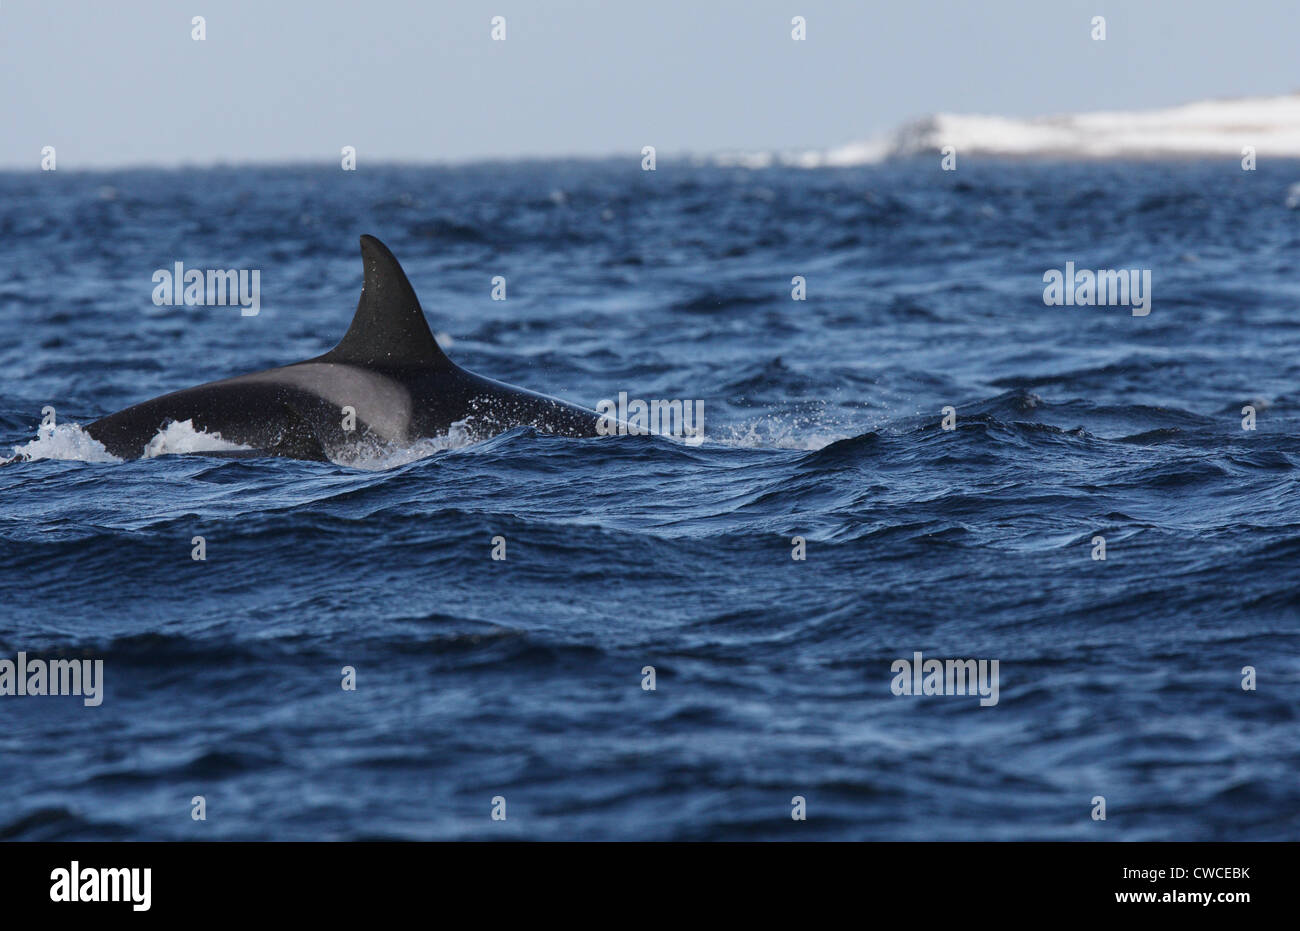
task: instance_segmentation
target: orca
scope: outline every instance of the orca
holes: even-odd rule
[[[356,313],[343,339],[331,351],[306,361],[192,387],[137,404],[90,423],[85,430],[118,459],[141,458],[152,438],[170,423],[190,421],[194,428],[250,448],[247,454],[324,461],[361,445],[399,445],[448,434],[454,424],[462,424],[472,438],[485,438],[524,424],[541,432],[574,437],[596,436],[599,415],[594,411],[469,372],[454,364],[437,344],[415,292],[393,253],[373,235],[360,238],[365,280]]]

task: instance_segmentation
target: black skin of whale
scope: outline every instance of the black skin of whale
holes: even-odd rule
[[[322,461],[359,444],[399,444],[447,434],[453,423],[468,420],[470,436],[481,439],[524,424],[546,433],[577,437],[596,436],[597,412],[471,373],[453,364],[436,343],[414,291],[396,258],[378,238],[361,236],[365,283],[353,322],[340,343],[326,354],[303,362],[196,386],[140,403],[91,423],[84,429],[119,459],[140,458],[150,440],[170,421],[192,421],[194,428],[253,449],[252,454]],[[355,430],[346,431],[344,406],[355,409]]]

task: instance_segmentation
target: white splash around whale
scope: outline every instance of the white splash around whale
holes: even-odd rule
[[[24,444],[13,447],[13,456],[7,459],[0,459],[0,463],[17,460],[32,461],[45,459],[90,462],[116,463],[124,461],[115,456],[78,424],[61,423],[49,428],[43,427],[38,430],[36,439]],[[218,433],[212,434],[194,428],[191,420],[172,422],[161,428],[146,446],[142,458],[152,458],[164,455],[247,450],[249,447],[226,441]]]

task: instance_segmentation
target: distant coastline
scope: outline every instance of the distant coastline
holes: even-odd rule
[[[814,168],[872,164],[892,159],[939,152],[950,145],[959,153],[1008,157],[1092,159],[1127,158],[1242,157],[1244,147],[1251,146],[1259,157],[1300,158],[1300,94],[1200,101],[1169,108],[1128,111],[1102,111],[1027,118],[988,115],[939,113],[906,123],[887,135],[823,150],[725,153],[713,157],[717,163],[757,168],[780,165]]]

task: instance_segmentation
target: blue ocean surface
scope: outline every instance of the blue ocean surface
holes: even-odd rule
[[[929,158],[854,168],[748,170],[693,162],[553,161],[438,167],[265,167],[0,174],[0,452],[14,460],[0,467],[0,656],[103,660],[103,699],[0,695],[0,839],[489,839],[1272,840],[1300,838],[1300,237],[1300,162],[1064,163],[966,160],[952,173]],[[309,358],[331,348],[347,329],[361,288],[360,233],[379,235],[401,260],[448,355],[466,369],[585,405],[617,397],[703,400],[706,441],[696,446],[658,435],[567,439],[520,428],[477,443],[433,442],[355,463],[172,455],[103,462],[75,425],[178,388]],[[185,267],[260,269],[261,309],[155,305],[153,272]],[[1077,268],[1151,270],[1151,309],[1044,305],[1043,273]],[[894,661],[924,658],[998,660],[999,695],[894,695]],[[492,300],[493,277],[506,278],[507,300]],[[37,434],[47,405],[58,426]]]

